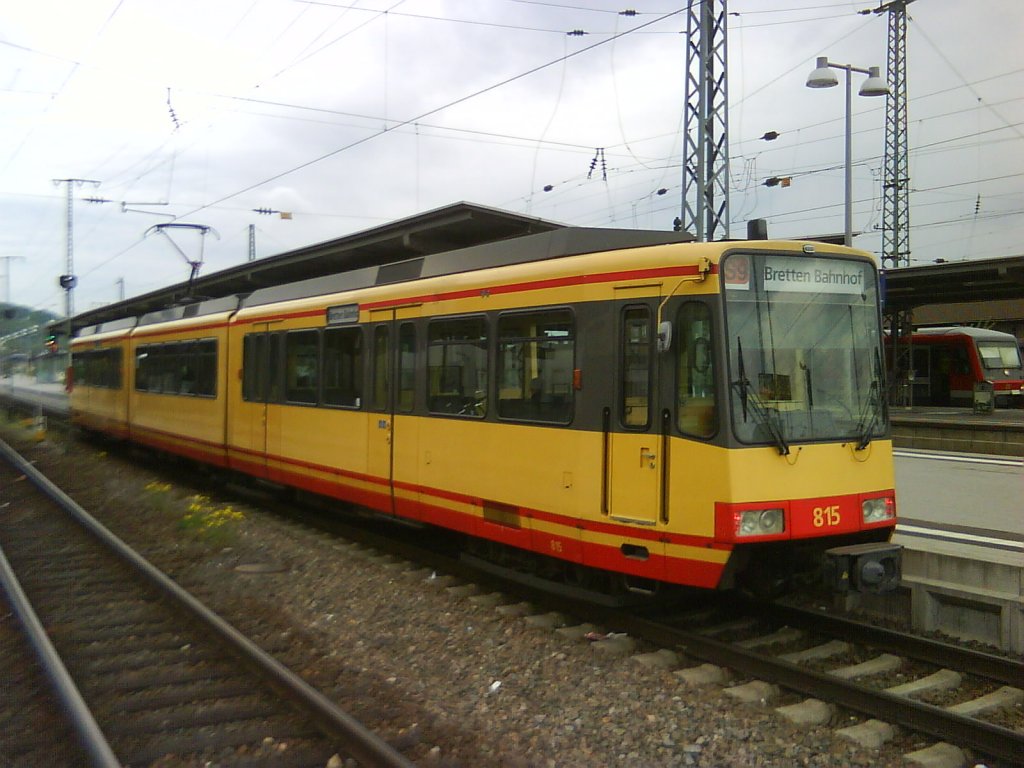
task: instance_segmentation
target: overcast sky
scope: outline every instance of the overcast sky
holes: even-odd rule
[[[579,226],[670,229],[681,208],[681,160],[686,18],[683,3],[507,0],[31,0],[4,0],[0,16],[0,299],[63,313],[65,296],[56,281],[65,270],[65,186],[54,179],[85,179],[101,182],[74,186],[75,310],[86,310],[117,299],[147,292],[188,278],[187,258],[203,258],[202,275],[247,261],[249,224],[254,224],[259,258],[464,201]],[[1022,0],[918,0],[909,6],[908,63],[912,264],[1024,254],[1024,9]],[[862,67],[886,65],[887,15],[859,14],[878,0],[730,0],[728,45],[732,236],[743,236],[747,218],[764,217],[773,238],[842,232],[844,87],[813,91],[804,85],[818,55]],[[855,246],[879,253],[885,99],[856,96],[862,77],[855,74],[853,112],[854,214]],[[211,227],[204,239],[196,230],[172,229],[173,244],[151,227],[168,221]],[[763,186],[773,176],[793,177],[789,188]],[[770,130],[780,134],[772,143],[758,139]],[[291,219],[254,210],[290,211]]]

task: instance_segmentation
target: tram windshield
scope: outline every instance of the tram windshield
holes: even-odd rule
[[[854,439],[861,448],[884,433],[886,418],[882,376],[877,282],[873,266],[861,260],[735,252],[723,260],[721,271],[725,296],[731,420],[735,436],[743,443],[776,445],[780,453],[788,453],[791,442]]]

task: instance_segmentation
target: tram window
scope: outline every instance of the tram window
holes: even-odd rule
[[[286,401],[293,403],[316,404],[319,379],[318,364],[318,349],[319,335],[316,330],[291,331],[285,335],[285,375]]]
[[[192,363],[194,367],[194,381],[193,390],[196,395],[205,396],[216,396],[217,366],[217,341],[213,339],[206,339],[195,342],[192,357]]]
[[[214,396],[216,391],[217,344],[215,338],[171,343],[140,345],[136,351],[136,374],[135,389],[139,391],[168,394]],[[120,357],[116,354],[103,363],[104,370],[99,374],[107,384],[102,385],[120,387]]]
[[[246,334],[243,341],[243,400],[260,402],[265,400],[265,362],[267,343],[267,334],[263,333]]]
[[[714,356],[712,342],[713,338],[711,316],[707,305],[697,302],[686,302],[680,307],[677,325],[677,395],[676,406],[678,427],[681,432],[704,438],[713,436],[717,429],[717,407],[715,393]]]
[[[349,407],[357,407],[361,405],[363,374],[362,347],[362,330],[358,328],[332,328],[324,331],[323,352],[323,402],[327,405]]]
[[[150,367],[148,353],[142,348],[136,349],[135,364],[136,369],[135,376],[135,389],[138,391],[149,391]]]
[[[371,407],[376,410],[388,410],[389,370],[389,328],[385,325],[379,325],[374,329],[373,348],[373,375]]]
[[[481,417],[486,413],[486,395],[488,384],[488,357],[486,320],[481,317],[464,317],[432,321],[428,328],[427,374],[428,378],[428,409],[434,413]]]
[[[621,423],[626,427],[641,428],[649,425],[650,377],[652,357],[650,309],[645,306],[626,307],[623,315],[622,334],[622,378],[620,412]]]
[[[398,385],[396,409],[400,412],[408,413],[412,411],[414,407],[415,376],[416,338],[415,326],[411,323],[403,323],[399,330],[398,369]]]
[[[103,350],[92,350],[75,353],[72,358],[72,365],[75,372],[75,382],[80,385],[102,388],[120,389],[121,385],[121,366],[120,349],[105,349]]]
[[[498,338],[497,374],[498,386],[497,408],[499,418],[560,423],[569,423],[573,413],[573,397],[572,380],[575,344],[573,318],[568,309],[541,312],[508,314],[499,317],[497,330]]]

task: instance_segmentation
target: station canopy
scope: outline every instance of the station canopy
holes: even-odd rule
[[[187,281],[81,313],[72,319],[72,330],[202,300],[249,294],[256,290],[364,268],[401,262],[433,254],[475,247],[521,237],[575,229],[558,223],[470,203],[461,202],[367,230],[243,264],[196,278],[191,287]],[[885,310],[893,313],[927,305],[1024,298],[1024,256],[932,264],[885,271]],[[680,240],[693,239],[685,233],[664,232],[663,236]],[[815,237],[817,241],[831,242],[833,238]],[[56,328],[66,327],[65,321],[55,324]]]
[[[1024,255],[998,258],[939,263],[923,266],[908,267],[888,270],[885,275],[885,308],[887,312],[904,311],[927,305],[1010,300],[1024,300]]]

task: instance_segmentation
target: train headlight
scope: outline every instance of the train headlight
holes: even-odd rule
[[[862,509],[862,520],[865,525],[880,523],[891,520],[895,518],[895,501],[893,496],[885,496],[881,497],[863,499],[861,503]]]
[[[734,513],[735,533],[736,537],[763,536],[781,534],[785,529],[785,519],[784,510],[780,508],[738,511]]]

